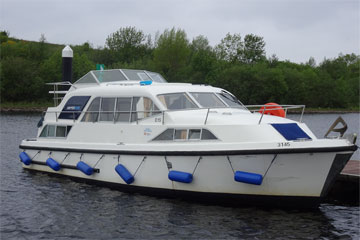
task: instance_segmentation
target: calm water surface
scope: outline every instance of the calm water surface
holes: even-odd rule
[[[39,119],[39,115],[1,115],[1,134],[0,141],[1,145],[0,178],[0,239],[7,239],[359,239],[360,235],[359,230],[359,206],[349,206],[322,204],[318,211],[309,211],[248,208],[235,208],[197,204],[177,200],[163,199],[135,194],[128,194],[106,188],[75,182],[71,180],[23,170],[18,159],[19,150],[18,145],[23,138],[35,137],[36,133],[36,124]],[[338,116],[333,114],[319,115],[305,115],[304,120],[315,133],[319,137],[324,135],[329,126]],[[347,114],[343,115],[353,131],[359,132],[359,114]]]

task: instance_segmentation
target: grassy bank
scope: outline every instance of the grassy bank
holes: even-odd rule
[[[0,105],[0,111],[3,112],[40,112],[44,111],[49,107],[53,106],[53,102],[1,102]]]

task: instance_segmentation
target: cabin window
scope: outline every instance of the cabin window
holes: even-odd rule
[[[56,137],[65,137],[66,135],[66,126],[57,126],[56,129]]]
[[[185,129],[176,129],[175,131],[175,135],[174,139],[177,140],[186,140],[187,138],[187,130]]]
[[[222,107],[226,107],[226,105],[213,93],[207,93],[194,92],[190,93],[201,106],[205,108],[211,108]]]
[[[129,122],[130,116],[130,112],[131,108],[132,98],[128,97],[129,98],[117,98],[116,107],[116,114],[115,121],[120,122]]]
[[[67,136],[70,131],[72,126],[68,126],[50,125],[46,125],[43,129],[40,135],[40,137],[59,138],[63,138],[67,137]]]
[[[196,105],[190,98],[186,93],[172,93],[170,94],[164,94],[158,95],[159,100],[160,100],[165,107],[170,110],[174,110],[189,109],[198,108]]]
[[[210,140],[217,139],[215,135],[208,130],[206,129],[202,129],[201,138],[201,140]]]
[[[100,117],[99,121],[114,121],[114,114],[115,102],[115,98],[102,98],[100,110]]]
[[[171,129],[167,129],[163,132],[153,139],[153,141],[164,141],[183,140],[217,140],[218,138],[208,130],[206,129],[177,129],[169,128]]]
[[[153,102],[150,98],[144,97],[136,97],[104,98],[97,97],[93,100],[84,116],[82,120],[84,122],[111,121],[118,122],[131,122],[136,121],[161,113],[159,109]]]
[[[72,119],[77,120],[87,103],[90,98],[90,96],[73,96],[67,101],[59,116],[59,119]]]
[[[172,129],[167,129],[159,135],[152,140],[156,141],[171,140],[171,141],[173,140],[174,130],[175,129],[170,128]]]
[[[200,138],[201,133],[201,129],[191,129],[190,128],[189,133],[188,139],[195,140],[199,140]]]
[[[48,134],[47,132],[48,135],[46,136],[51,137],[55,137],[55,126],[53,125],[48,125]]]
[[[91,103],[84,116],[82,120],[84,122],[96,122],[98,120],[100,104],[100,97],[96,97]]]
[[[159,109],[153,102],[150,98],[144,97],[134,97],[133,99],[132,108],[132,112],[131,121],[135,121],[139,120],[161,113]]]

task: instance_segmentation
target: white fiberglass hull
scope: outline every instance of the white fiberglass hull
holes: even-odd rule
[[[24,168],[69,176],[102,183],[111,186],[116,185],[129,189],[142,191],[148,189],[154,192],[158,191],[167,194],[173,194],[175,189],[178,193],[220,196],[226,201],[237,196],[253,201],[254,196],[258,198],[256,204],[267,205],[266,198],[285,199],[293,198],[297,200],[303,198],[314,200],[313,204],[318,204],[321,197],[325,196],[330,186],[351,156],[353,151],[350,147],[335,148],[311,150],[301,149],[259,150],[251,152],[244,152],[229,151],[229,155],[219,151],[195,152],[182,152],[177,151],[169,152],[145,152],[137,151],[119,152],[107,150],[78,151],[69,149],[51,150],[39,147],[26,147],[23,143],[21,146],[32,160],[31,165],[23,165]],[[240,171],[259,174],[263,177],[261,184],[257,185],[235,181],[234,176],[235,171]],[[191,183],[172,181],[168,178],[169,172],[174,170],[192,174],[193,178]],[[134,182],[127,184],[114,169],[118,164],[122,164],[134,176]],[[96,172],[89,176],[75,167],[80,160],[94,168]],[[61,167],[60,171],[55,171],[46,165],[46,160],[50,157],[60,163]]]

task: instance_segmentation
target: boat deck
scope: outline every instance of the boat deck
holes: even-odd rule
[[[358,160],[350,160],[345,167],[341,173],[343,175],[350,175],[360,177],[360,161]]]
[[[334,203],[343,203],[353,205],[358,207],[360,203],[359,199],[360,195],[360,160],[350,160],[345,167],[341,173],[338,177],[335,183],[328,196],[327,201]]]

